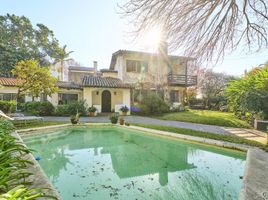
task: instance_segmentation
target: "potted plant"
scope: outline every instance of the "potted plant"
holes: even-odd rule
[[[112,124],[116,124],[118,121],[118,117],[119,119],[118,115],[115,114],[115,115],[110,116],[110,120]]]
[[[89,116],[94,116],[96,111],[97,111],[97,108],[93,106],[92,106],[88,108]]]
[[[127,113],[129,110],[130,109],[126,106],[122,106],[120,109],[120,110],[124,116],[128,114]]]
[[[79,119],[80,117],[78,111],[76,115],[72,115],[70,118],[71,123],[74,124],[78,124],[79,123]]]
[[[120,125],[124,125],[125,121],[123,117],[120,117],[119,121]]]

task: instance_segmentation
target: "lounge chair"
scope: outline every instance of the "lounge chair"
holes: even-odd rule
[[[0,110],[0,116],[10,120],[17,121],[25,121],[23,122],[30,121],[43,121],[43,117],[31,116],[24,116],[24,114],[17,114],[19,113],[12,114],[9,116],[8,116]]]
[[[6,119],[10,120],[14,120],[14,119],[8,116],[3,112],[0,110],[0,117],[6,118]]]

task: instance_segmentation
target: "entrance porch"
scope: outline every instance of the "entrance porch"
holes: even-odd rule
[[[120,108],[123,106],[128,106],[126,107],[130,108],[130,89],[126,88],[110,88],[90,87],[85,87],[83,90],[83,96],[88,106],[93,106],[97,108],[97,113],[106,113],[113,112],[121,114]],[[130,115],[130,111],[128,111],[127,115]]]

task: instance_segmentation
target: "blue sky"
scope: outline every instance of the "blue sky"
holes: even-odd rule
[[[139,50],[146,50],[143,46],[131,43],[131,39],[127,33],[130,29],[126,20],[122,19],[118,13],[117,0],[11,0],[0,0],[0,15],[4,15],[7,13],[26,16],[31,20],[33,24],[42,23],[54,31],[56,37],[62,45],[66,44],[69,50],[75,51],[74,52],[71,57],[72,57],[83,65],[85,66],[92,67],[95,59],[99,64],[99,68],[108,68],[112,53],[120,49]],[[217,71],[224,72],[231,74],[239,75],[243,73],[245,69],[249,69],[263,63],[268,60],[267,50],[256,54],[250,54],[248,55],[239,51],[232,53],[232,55],[226,56],[223,62],[218,64],[213,68]]]

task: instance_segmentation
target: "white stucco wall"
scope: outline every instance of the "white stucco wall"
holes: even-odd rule
[[[10,93],[17,94],[18,92],[18,88],[16,87],[12,87],[0,86],[0,93]]]
[[[129,108],[130,108],[131,99],[130,98],[130,89],[112,88],[93,88],[85,87],[83,91],[83,95],[88,105],[88,106],[92,106],[92,105],[98,108],[98,112],[101,112],[102,97],[102,93],[105,89],[106,90],[110,91],[111,95],[111,110],[115,110],[113,111],[118,112],[120,111],[118,109],[125,105]],[[127,113],[130,114],[130,113],[131,112]]]

